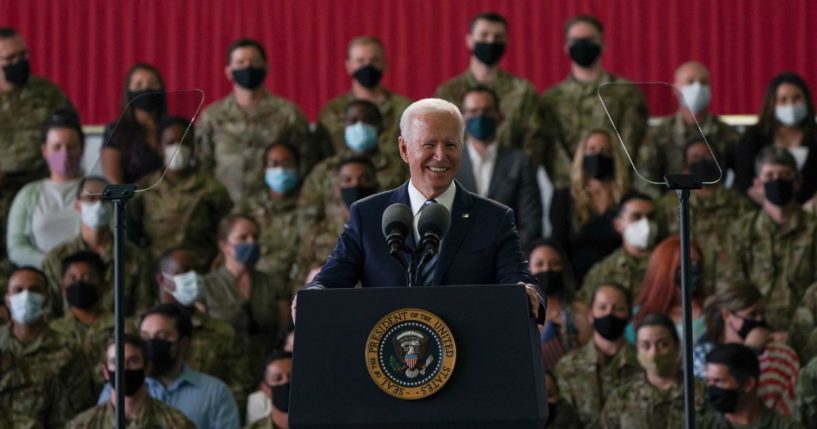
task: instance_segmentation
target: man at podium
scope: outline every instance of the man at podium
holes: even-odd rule
[[[364,287],[384,287],[407,286],[406,267],[390,254],[386,238],[381,230],[381,220],[387,207],[398,202],[410,207],[413,218],[413,232],[407,233],[404,242],[410,260],[409,269],[416,264],[418,243],[422,243],[418,228],[421,211],[432,204],[441,204],[450,214],[450,227],[442,239],[437,253],[417,270],[412,283],[416,286],[496,284],[516,284],[525,286],[532,315],[543,315],[544,295],[535,287],[536,279],[530,273],[521,250],[513,212],[510,208],[467,191],[454,180],[459,166],[463,148],[464,126],[462,115],[455,105],[440,99],[425,99],[413,103],[403,112],[400,123],[401,135],[398,139],[400,156],[409,166],[411,179],[399,187],[358,201],[350,207],[350,218],[326,263],[307,288],[350,288],[359,283]]]

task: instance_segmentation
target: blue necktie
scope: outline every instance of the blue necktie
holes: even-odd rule
[[[438,258],[439,252],[439,248],[432,258],[428,260],[422,268],[418,276],[417,285],[428,286],[432,285],[432,281],[434,272]],[[425,201],[421,209],[421,211],[427,206],[438,203],[433,199]]]

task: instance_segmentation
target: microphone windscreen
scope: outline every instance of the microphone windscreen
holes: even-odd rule
[[[385,237],[389,235],[396,230],[405,237],[411,229],[413,222],[413,216],[411,210],[407,205],[400,203],[396,203],[387,207],[382,216],[382,231]]]
[[[423,236],[428,232],[434,233],[441,238],[447,233],[451,222],[449,211],[441,204],[437,203],[428,205],[422,209],[418,223],[419,236]]]

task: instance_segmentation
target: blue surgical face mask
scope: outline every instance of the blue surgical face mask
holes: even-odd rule
[[[234,244],[233,246],[235,253],[235,260],[245,267],[254,267],[260,258],[260,246],[256,243],[249,242],[251,243],[242,243]]]
[[[365,153],[375,148],[378,143],[377,129],[373,126],[360,121],[359,121],[354,124],[346,126],[344,135],[346,144],[349,149],[356,153]]]
[[[495,136],[497,127],[497,121],[494,117],[486,115],[480,115],[469,118],[466,122],[466,129],[469,135],[480,141],[487,141]]]
[[[298,184],[298,174],[296,169],[279,167],[272,167],[265,170],[265,181],[269,188],[273,191],[280,194],[287,194],[294,190]]]

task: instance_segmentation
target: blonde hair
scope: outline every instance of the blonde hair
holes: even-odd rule
[[[618,204],[629,189],[629,175],[627,164],[619,151],[614,145],[614,141],[610,132],[604,129],[593,129],[585,134],[577,146],[570,170],[570,192],[573,202],[573,212],[574,222],[577,227],[581,227],[591,219],[591,197],[587,189],[588,178],[582,166],[588,140],[594,135],[600,134],[604,136],[610,144],[612,156],[614,163],[614,173],[612,191],[614,204]]]
[[[381,55],[385,56],[385,51],[384,46],[382,42],[379,38],[372,36],[364,35],[360,35],[362,36],[357,36],[350,40],[347,46],[347,59],[352,48],[356,46],[365,45],[374,45],[378,47],[380,51]]]

